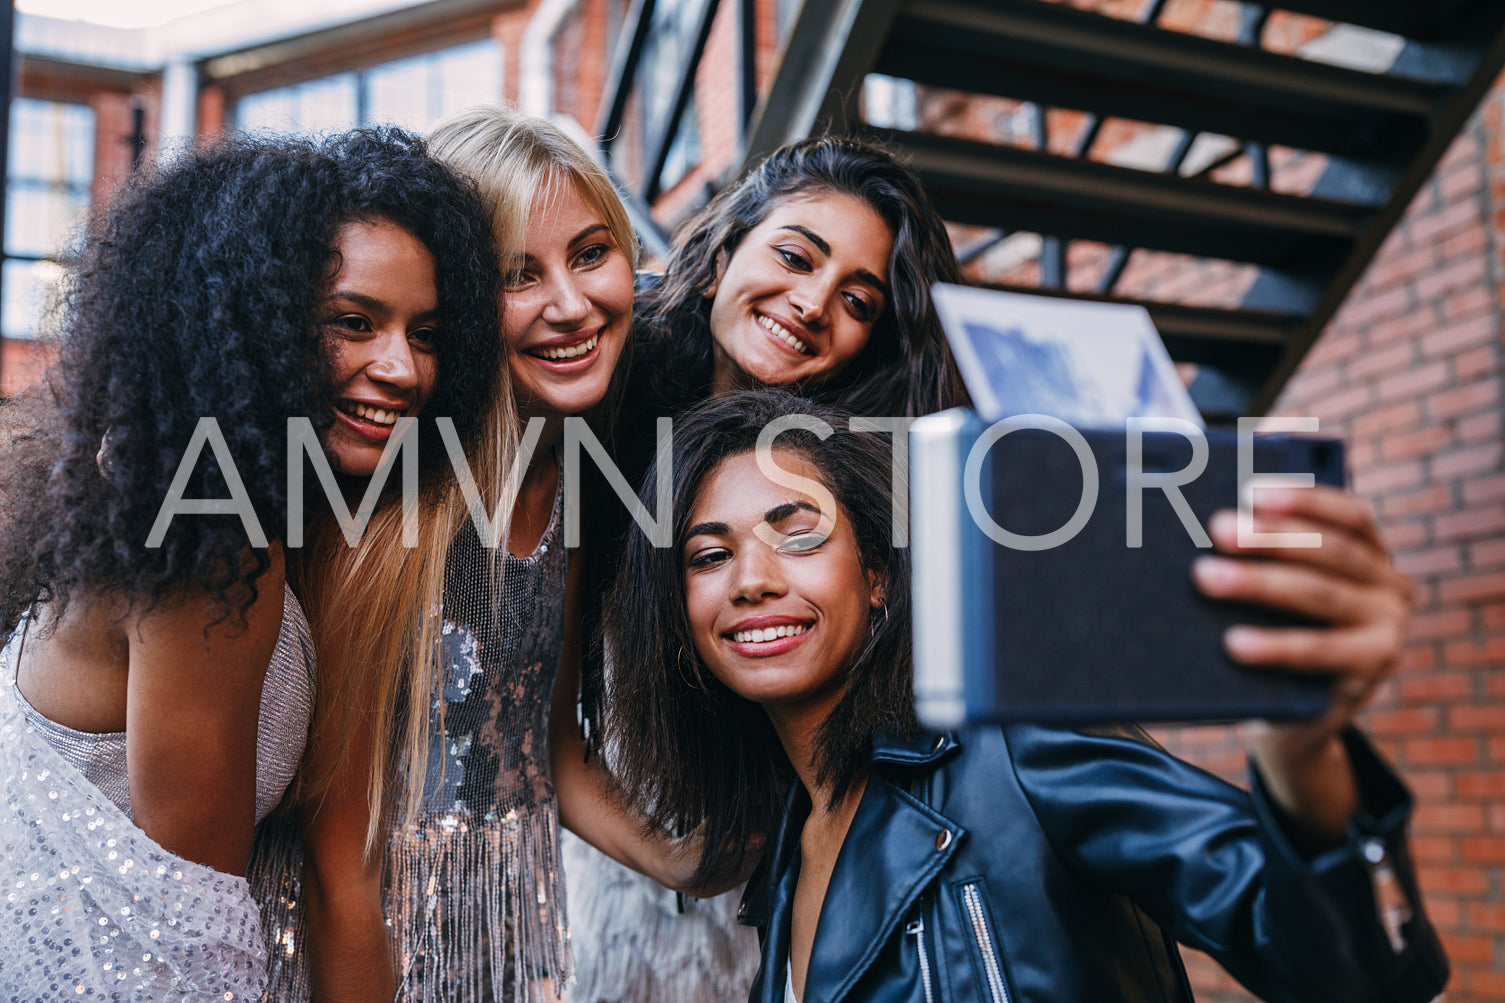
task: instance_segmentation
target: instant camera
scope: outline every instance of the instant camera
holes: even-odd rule
[[[975,406],[920,418],[910,430],[910,506],[916,703],[922,721],[941,728],[976,720],[1051,723],[1213,721],[1312,717],[1326,710],[1328,678],[1240,666],[1224,654],[1220,636],[1229,625],[1297,623],[1275,612],[1208,600],[1192,584],[1190,562],[1211,547],[1203,528],[1210,514],[1277,484],[1299,487],[1344,482],[1344,449],[1336,440],[1241,429],[1206,430],[1143,308],[938,285],[935,301]],[[1315,421],[1286,423],[1311,431]]]

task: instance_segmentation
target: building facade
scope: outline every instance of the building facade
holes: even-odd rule
[[[1456,1003],[1505,999],[1505,334],[1505,84],[1495,84],[1287,385],[1273,413],[1314,416],[1349,442],[1353,487],[1374,504],[1399,566],[1417,581],[1418,599],[1404,666],[1386,686],[1363,723],[1411,782],[1418,804],[1412,833],[1429,906],[1454,963],[1448,998]],[[0,390],[10,394],[34,379],[48,356],[43,303],[60,288],[72,227],[141,161],[184,137],[234,127],[308,130],[387,121],[422,129],[449,110],[478,101],[507,99],[534,113],[567,116],[592,136],[611,120],[613,55],[629,21],[627,0],[447,1],[318,19],[290,10],[250,25],[234,6],[171,25],[162,38],[21,16],[19,90],[12,106]],[[633,191],[653,190],[641,211],[666,232],[701,204],[740,161],[749,89],[765,92],[799,9],[798,0],[724,0],[706,21],[701,0],[661,0],[643,44],[643,66],[610,136],[611,167]],[[871,122],[1020,144],[1071,144],[1086,126],[1079,113],[914,86],[907,81],[870,77],[863,88]],[[1254,276],[1227,262],[1137,251],[1118,262],[1111,248],[1078,241],[1064,254],[1061,286],[1086,291],[1110,268],[1121,269],[1118,290],[1146,300],[1214,306],[1241,302]],[[957,227],[952,236],[972,281],[1031,286],[1049,277],[1049,236]],[[1278,12],[1261,25],[1265,46],[1307,58],[1379,63],[1394,56],[1383,37]],[[1148,167],[1162,163],[1177,139],[1142,123],[1107,121],[1092,148],[1106,162]],[[1157,731],[1172,748],[1238,782],[1244,769],[1235,733],[1222,727]],[[1171,0],[1158,22],[1166,29],[1219,37],[1242,30],[1242,5],[1221,0]],[[1185,151],[1182,170],[1237,185],[1259,166],[1228,137],[1202,136]],[[1296,150],[1269,150],[1271,188],[1308,191],[1322,171],[1323,159]],[[1189,959],[1201,999],[1248,1000],[1211,962]],[[1149,0],[1071,0],[1073,6],[1123,18],[1142,16]],[[682,102],[678,69],[704,33],[703,54]],[[678,105],[680,127],[666,141],[664,123]]]

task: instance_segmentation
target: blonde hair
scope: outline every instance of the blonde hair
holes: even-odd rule
[[[378,850],[391,807],[405,824],[415,820],[421,801],[430,741],[430,697],[442,678],[442,608],[448,550],[470,513],[456,476],[447,471],[420,484],[417,546],[403,542],[403,506],[385,498],[372,515],[358,545],[350,548],[333,518],[325,518],[312,531],[299,568],[305,609],[319,659],[320,677],[312,733],[334,754],[321,757],[323,770],[305,769],[297,797],[306,800],[323,796],[351,745],[356,728],[368,729],[373,738],[370,769],[365,784],[370,810],[365,845],[368,858]],[[505,364],[498,387],[467,456],[474,483],[492,521],[495,539],[484,539],[495,594],[500,594],[504,546],[517,489],[517,417]],[[409,778],[400,803],[389,804],[389,784],[404,771]]]
[[[540,194],[547,200],[557,197],[561,182],[571,183],[578,194],[599,212],[618,246],[635,269],[639,258],[639,244],[618,191],[607,173],[576,141],[550,122],[497,105],[479,105],[459,111],[438,124],[428,138],[431,153],[475,182],[491,207],[500,260],[505,273],[510,262],[522,256],[526,241],[529,211]]]

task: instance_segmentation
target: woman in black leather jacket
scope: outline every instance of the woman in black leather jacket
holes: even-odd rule
[[[1249,664],[1335,673],[1331,712],[1317,721],[1265,727],[1249,735],[1252,791],[1244,792],[1173,758],[1133,727],[1076,731],[1017,726],[936,735],[917,728],[912,703],[907,552],[891,544],[888,441],[848,431],[845,416],[778,390],[718,397],[675,423],[675,547],[658,550],[634,533],[606,626],[612,673],[608,741],[617,744],[623,785],[664,827],[703,831],[702,875],[733,866],[766,833],[764,859],[743,903],[743,921],[759,928],[764,953],[754,1001],[1159,1001],[1191,999],[1176,940],[1210,953],[1257,995],[1276,1001],[1422,1001],[1441,991],[1448,965],[1422,910],[1403,832],[1410,808],[1408,794],[1349,722],[1397,660],[1411,599],[1362,504],[1322,487],[1272,497],[1255,511],[1257,531],[1322,531],[1324,546],[1245,559],[1232,524],[1215,517],[1209,531],[1223,556],[1200,559],[1194,576],[1206,595],[1283,607],[1327,626],[1305,630],[1237,628],[1224,641],[1232,657]],[[765,425],[791,413],[820,419],[758,451],[754,447]]]

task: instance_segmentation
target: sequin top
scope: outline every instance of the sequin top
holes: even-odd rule
[[[277,807],[299,766],[313,713],[313,689],[314,647],[306,617],[292,589],[284,584],[284,612],[279,634],[263,684],[257,740],[256,817],[258,823]],[[50,745],[121,809],[128,818],[132,816],[124,732],[100,733],[81,732],[52,721],[33,708],[17,689],[15,696],[27,721]],[[3,658],[6,684],[14,687],[16,665],[25,627],[24,620],[6,647]]]
[[[62,728],[28,705],[14,682],[24,632],[24,622],[0,654],[0,945],[0,999],[66,998],[155,1001],[222,1000],[249,1003],[260,999],[266,982],[268,954],[257,903],[246,879],[217,871],[169,852],[134,825],[129,814],[124,735],[93,735]],[[281,631],[263,689],[258,740],[257,813],[263,815],[278,803],[302,753],[312,708],[312,646],[301,609],[289,591]]]
[[[442,636],[444,677],[432,705],[430,750],[420,818],[415,827],[396,829],[388,844],[388,917],[401,978],[400,1000],[525,1003],[554,999],[570,974],[570,962],[558,841],[557,807],[548,769],[548,715],[563,639],[567,553],[562,544],[562,475],[550,523],[535,551],[526,558],[504,555],[501,596],[496,595],[488,554],[469,525],[452,543],[447,562]]]

